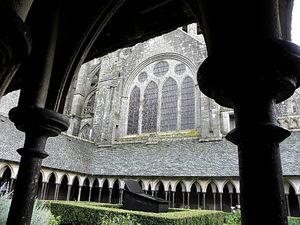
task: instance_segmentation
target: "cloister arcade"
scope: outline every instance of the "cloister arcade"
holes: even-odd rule
[[[125,179],[132,179],[137,180],[144,191],[149,194],[169,201],[169,206],[173,208],[188,208],[197,209],[220,210],[230,212],[232,206],[240,205],[240,190],[238,178],[225,177],[223,178],[200,178],[192,177],[184,178],[166,177],[162,178],[150,177],[133,177],[93,176],[46,168],[42,168],[40,172],[38,193],[36,198],[44,200],[88,201],[105,203],[122,204],[123,194],[123,190],[126,188],[125,183]],[[288,206],[288,214],[292,216],[300,216],[300,178],[285,177],[285,194]],[[18,171],[18,164],[11,162],[3,162],[0,162],[0,185],[5,181],[9,181],[9,191],[13,191]],[[258,182],[257,188],[261,188]]]

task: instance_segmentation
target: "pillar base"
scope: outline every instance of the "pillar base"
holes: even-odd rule
[[[40,169],[41,169],[42,159],[49,155],[44,151],[47,139],[49,137],[56,136],[68,128],[68,118],[65,116],[49,110],[36,107],[27,106],[29,107],[17,107],[12,109],[9,113],[10,120],[15,123],[15,126],[26,134],[25,139],[24,147],[18,150],[21,156],[18,177],[16,181],[15,189],[7,221],[7,225],[17,225],[30,224],[32,211],[37,193]]]

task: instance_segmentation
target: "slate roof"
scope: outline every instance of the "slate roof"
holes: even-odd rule
[[[58,137],[49,139],[47,143],[46,150],[50,156],[43,161],[43,166],[64,170],[97,175],[134,176],[154,176],[207,177],[219,177],[238,176],[237,147],[224,139],[219,141],[201,142],[197,140],[165,141],[154,144],[118,144],[111,147],[100,148],[89,142],[65,135],[61,135]],[[23,146],[24,138],[24,134],[16,129],[9,119],[1,116],[0,119],[0,136],[1,140],[0,151],[0,159],[15,161],[19,161],[20,157],[15,150]],[[292,132],[291,136],[281,144],[281,155],[284,175],[288,175],[295,176],[300,175],[300,132]]]

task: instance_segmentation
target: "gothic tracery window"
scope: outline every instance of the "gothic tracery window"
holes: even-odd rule
[[[160,127],[161,131],[167,131],[176,130],[177,128],[177,101],[178,97],[177,95],[178,91],[177,84],[175,80],[171,78],[168,78],[165,82],[162,89],[161,110],[161,123]]]
[[[95,93],[91,95],[88,100],[83,110],[83,114],[86,115],[94,116],[92,115],[94,115],[94,111],[95,97]]]
[[[89,140],[90,139],[91,127],[89,124],[85,124],[81,129],[80,132],[79,137],[81,137],[81,138]]]
[[[143,107],[142,126],[142,133],[146,133],[155,132],[157,131],[157,118],[158,98],[158,87],[156,83],[152,81],[147,85],[147,86],[144,92],[144,102]]]
[[[137,134],[138,132],[139,111],[140,103],[140,90],[138,87],[134,87],[132,91],[131,92],[130,97],[129,108],[128,121],[127,134]]]
[[[191,129],[195,127],[195,96],[194,83],[191,77],[186,77],[183,82],[181,88],[181,129],[183,130],[187,129]]]

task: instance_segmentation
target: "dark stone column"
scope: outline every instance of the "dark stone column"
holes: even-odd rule
[[[299,210],[300,210],[300,195],[297,195],[298,205]],[[299,212],[299,213],[300,213],[300,212]]]
[[[200,209],[200,192],[197,192],[197,209]]]
[[[11,206],[7,223],[13,225],[30,224],[32,210],[37,190],[39,178],[39,174],[41,167],[42,159],[49,155],[44,150],[47,138],[50,136],[57,136],[61,131],[66,129],[68,124],[65,117],[52,111],[35,107],[18,107],[10,110],[10,118],[15,124],[18,129],[24,131],[26,135],[24,147],[18,150],[18,152],[21,156],[21,158],[18,175],[15,188],[14,195]],[[44,191],[44,195],[47,189],[45,186]]]
[[[21,157],[16,185],[7,221],[7,225],[19,225],[30,224],[35,197],[37,192],[39,177],[42,161],[48,155],[45,151],[45,147],[48,137],[53,137],[58,135],[63,131],[67,130],[69,123],[67,117],[60,114],[44,108],[46,102],[55,54],[59,16],[59,0],[51,1],[35,1],[26,20],[34,42],[34,47],[30,56],[19,71],[19,75],[23,78],[21,92],[18,107],[12,109],[9,114],[10,119],[15,125],[17,129],[25,133],[25,142],[23,148],[17,150]],[[33,22],[39,19],[39,23]]]
[[[233,205],[232,196],[233,198],[233,193],[229,193],[230,197],[230,207],[234,206]]]
[[[289,198],[289,194],[285,194],[286,202],[287,212],[288,216],[292,215],[290,213],[290,209]]]
[[[219,1],[185,0],[190,4],[202,27],[208,51],[208,57],[202,64],[198,72],[198,81],[200,89],[204,94],[213,99],[222,106],[233,108],[235,113],[236,128],[227,135],[227,139],[238,146],[242,221],[243,225],[269,224],[276,225],[287,225],[287,213],[284,196],[279,143],[289,136],[290,132],[278,126],[275,113],[275,104],[281,102],[290,97],[299,86],[300,70],[300,49],[296,44],[281,40],[287,35],[281,32],[281,27],[278,6],[279,0],[245,1],[238,5],[236,1]],[[261,188],[257,188],[258,182]]]
[[[12,178],[10,180],[9,192],[11,192],[13,189],[14,184],[15,180],[16,179]]]

